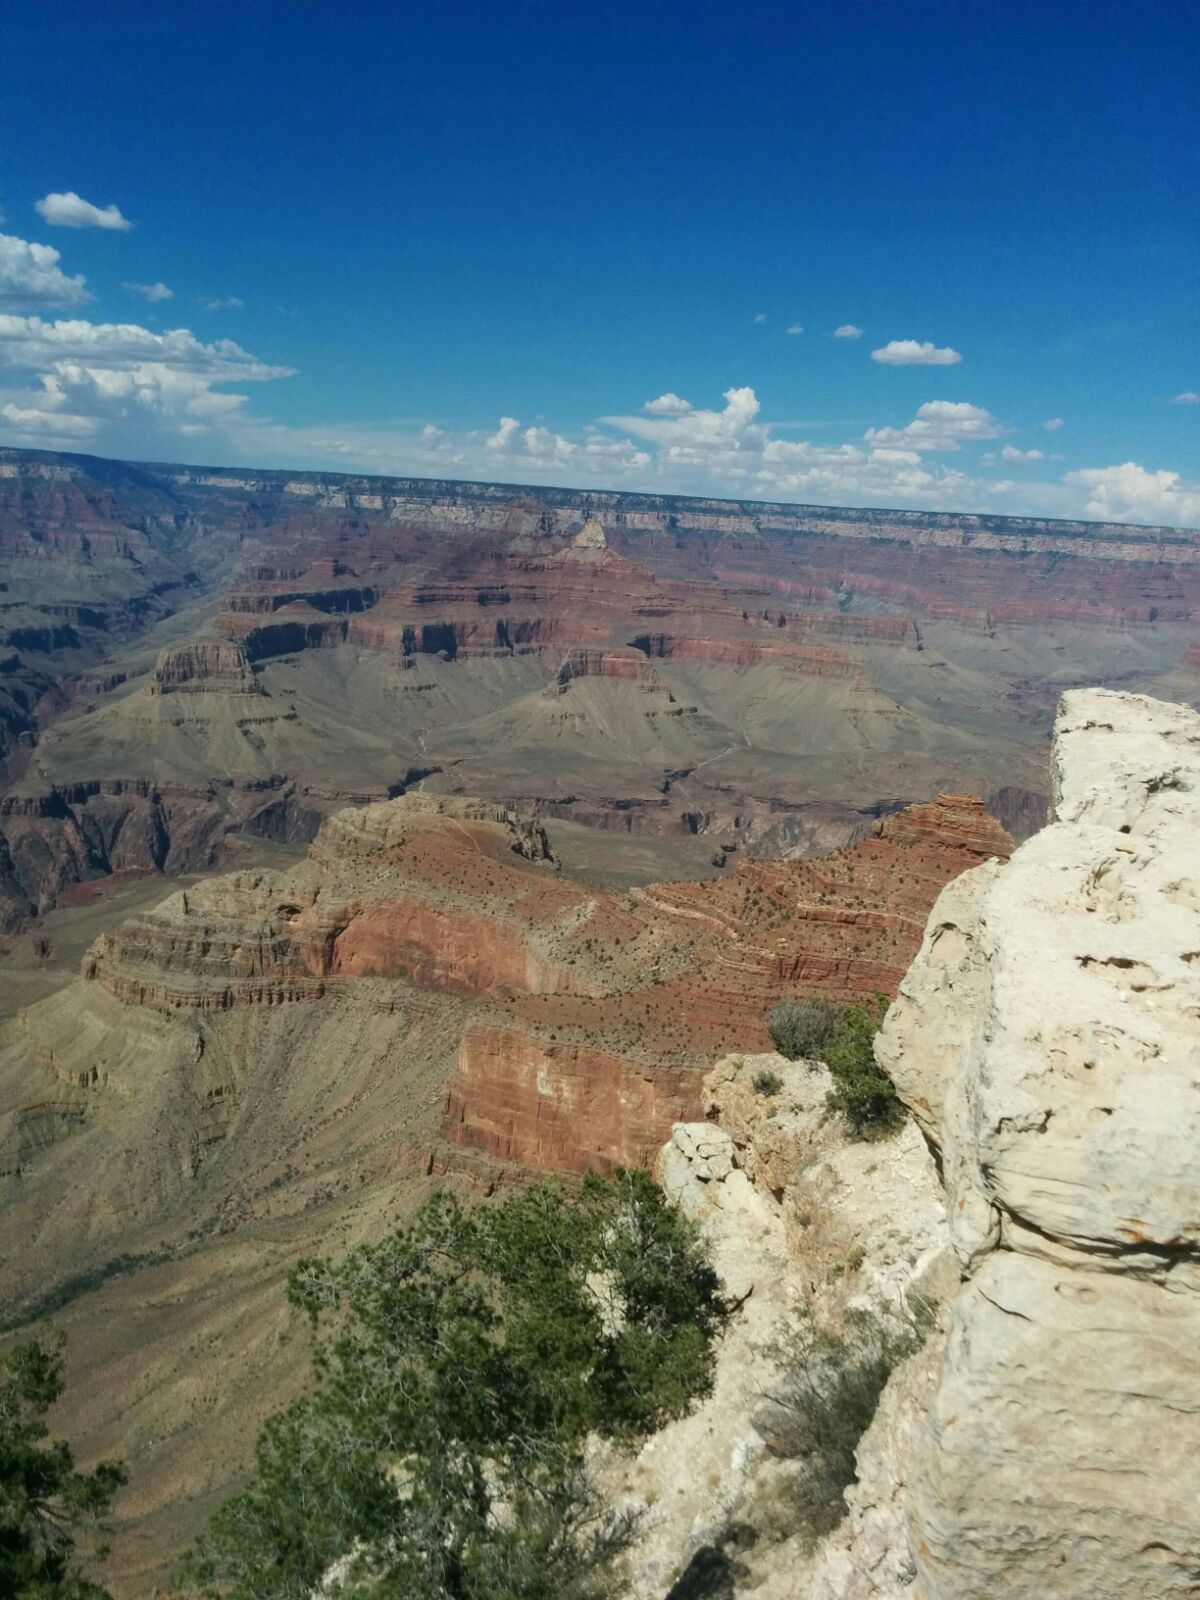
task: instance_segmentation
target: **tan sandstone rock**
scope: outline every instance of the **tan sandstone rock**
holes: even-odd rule
[[[942,1149],[951,1232],[964,1281],[953,1307],[945,1359],[927,1436],[914,1461],[909,1505],[918,1589],[926,1600],[1160,1600],[1197,1593],[1200,1582],[1200,1033],[1200,715],[1139,697],[1090,690],[1065,696],[1054,740],[1056,817],[996,875],[983,868],[942,894],[881,1045],[881,1055],[919,1119]]]

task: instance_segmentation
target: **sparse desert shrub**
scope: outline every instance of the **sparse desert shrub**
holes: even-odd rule
[[[768,1069],[755,1073],[752,1080],[755,1091],[768,1097],[775,1096],[783,1086],[784,1080],[779,1074]]]
[[[618,1172],[610,1181],[591,1176],[574,1190],[546,1182],[508,1195],[499,1204],[464,1210],[450,1194],[434,1194],[411,1223],[378,1244],[354,1250],[343,1262],[303,1261],[292,1274],[288,1297],[309,1314],[317,1334],[314,1391],[266,1423],[249,1485],[218,1511],[181,1577],[185,1591],[235,1600],[307,1600],[335,1564],[342,1576],[339,1592],[358,1600],[600,1600],[614,1592],[613,1560],[630,1538],[632,1519],[606,1509],[586,1475],[582,1444],[590,1432],[632,1442],[683,1411],[710,1385],[713,1340],[726,1310],[691,1223],[667,1203],[646,1173]]]
[[[768,1033],[778,1052],[791,1060],[806,1058],[823,1058],[824,1049],[833,1037],[841,1020],[843,1008],[839,1003],[822,996],[810,996],[803,999],[785,999],[773,1004],[768,1017]]]
[[[896,1130],[903,1120],[903,1108],[892,1081],[875,1060],[873,1045],[888,1005],[885,995],[877,994],[864,1005],[846,1007],[836,1032],[826,1047],[824,1057],[834,1082],[829,1101],[846,1119],[856,1138],[881,1138]]]
[[[923,1344],[931,1318],[923,1305],[902,1320],[886,1323],[864,1312],[849,1312],[840,1331],[817,1327],[810,1317],[799,1321],[777,1351],[783,1373],[770,1398],[770,1449],[778,1456],[797,1460],[801,1466],[787,1489],[785,1513],[786,1532],[794,1530],[797,1521],[803,1533],[812,1541],[832,1530],[846,1514],[844,1491],[856,1478],[855,1450],[872,1420],[892,1371]]]

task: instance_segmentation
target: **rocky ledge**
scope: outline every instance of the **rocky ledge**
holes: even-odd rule
[[[1180,706],[1100,690],[1066,695],[1056,718],[1052,821],[1010,858],[976,863],[942,890],[875,1048],[914,1117],[891,1141],[853,1145],[825,1108],[826,1069],[773,1057],[727,1057],[705,1081],[705,1123],[677,1126],[657,1165],[663,1185],[700,1224],[738,1311],[723,1341],[712,1395],[694,1415],[662,1432],[617,1481],[633,1503],[651,1508],[632,1563],[637,1597],[753,1593],[762,1600],[1167,1600],[1200,1594],[1200,975],[1200,715]],[[814,1546],[796,1516],[771,1519],[787,1464],[773,1460],[777,1341],[797,1316],[835,1327],[841,1314],[923,1306],[925,1341],[895,1368],[858,1450],[841,1522]],[[922,818],[910,815],[884,827],[919,835]]]
[[[915,1573],[911,1592],[925,1600],[1043,1600],[1047,1596],[1126,1600],[1195,1595],[1200,1578],[1200,1080],[1200,716],[1183,707],[1099,690],[1066,694],[1056,720],[1053,820],[1004,866],[982,865],[948,886],[934,906],[922,948],[889,1015],[879,1052],[943,1164],[950,1232],[962,1280],[952,1307],[941,1377],[909,1477],[908,1508]]]

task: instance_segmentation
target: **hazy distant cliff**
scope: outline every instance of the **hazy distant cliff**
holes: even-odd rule
[[[398,794],[413,783],[487,796],[531,813],[682,846],[701,869],[731,840],[742,854],[817,854],[859,838],[877,815],[942,792],[979,793],[1017,838],[1045,818],[1044,743],[1060,692],[1086,682],[1200,700],[1200,538],[1186,530],[408,479],[143,464],[3,449],[0,468],[0,927],[18,928],[78,882],[129,870],[188,871],[219,864],[229,835],[307,840],[332,809]]]

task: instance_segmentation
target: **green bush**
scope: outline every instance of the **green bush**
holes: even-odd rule
[[[762,1070],[754,1074],[752,1081],[755,1091],[768,1097],[774,1096],[783,1088],[784,1080],[778,1073],[771,1070]]]
[[[846,1007],[835,1035],[826,1048],[824,1058],[834,1081],[829,1101],[846,1119],[857,1138],[879,1138],[895,1131],[903,1121],[904,1111],[891,1079],[875,1061],[873,1045],[888,1005],[885,995],[877,994],[865,1005]]]
[[[839,1003],[821,996],[811,996],[800,1000],[790,999],[781,1000],[773,1005],[768,1016],[768,1033],[778,1052],[791,1060],[804,1059],[823,1059],[824,1051],[840,1024],[843,1008]]]
[[[800,1461],[800,1470],[791,1482],[787,1496],[787,1531],[792,1531],[798,1521],[801,1531],[812,1541],[831,1531],[846,1514],[844,1491],[856,1479],[856,1448],[873,1418],[892,1370],[922,1344],[929,1322],[928,1312],[902,1324],[884,1324],[866,1313],[849,1313],[839,1332],[817,1327],[809,1318],[800,1322],[776,1352],[784,1372],[772,1394],[770,1440],[773,1453]]]
[[[855,1138],[878,1138],[895,1131],[903,1119],[903,1108],[892,1081],[874,1060],[873,1043],[889,1003],[882,993],[861,1005],[847,1005],[819,996],[776,1002],[768,1016],[768,1032],[778,1051],[790,1059],[809,1058],[824,1060],[834,1080],[829,1102],[846,1119]]]
[[[683,1411],[710,1385],[713,1339],[726,1311],[690,1223],[667,1204],[647,1174],[620,1172],[609,1181],[590,1176],[574,1191],[548,1182],[512,1193],[496,1206],[465,1210],[448,1194],[433,1195],[410,1225],[341,1262],[305,1261],[293,1272],[288,1296],[309,1315],[317,1332],[314,1391],[266,1424],[249,1486],[220,1509],[183,1572],[185,1589],[231,1600],[305,1600],[335,1562],[344,1575],[338,1594],[360,1600],[586,1600],[612,1593],[612,1561],[631,1535],[631,1518],[605,1512],[585,1473],[582,1446],[590,1431],[631,1442]]]
[[[47,1442],[48,1428],[43,1420],[62,1391],[62,1360],[59,1351],[34,1341],[14,1346],[0,1360],[0,1594],[8,1600],[107,1600],[107,1591],[89,1578],[75,1559],[75,1540],[79,1530],[98,1531],[117,1488],[126,1480],[123,1469],[114,1462],[101,1462],[91,1474],[75,1472],[70,1448],[62,1441]],[[94,1545],[88,1553],[91,1560],[103,1560],[104,1546]]]

